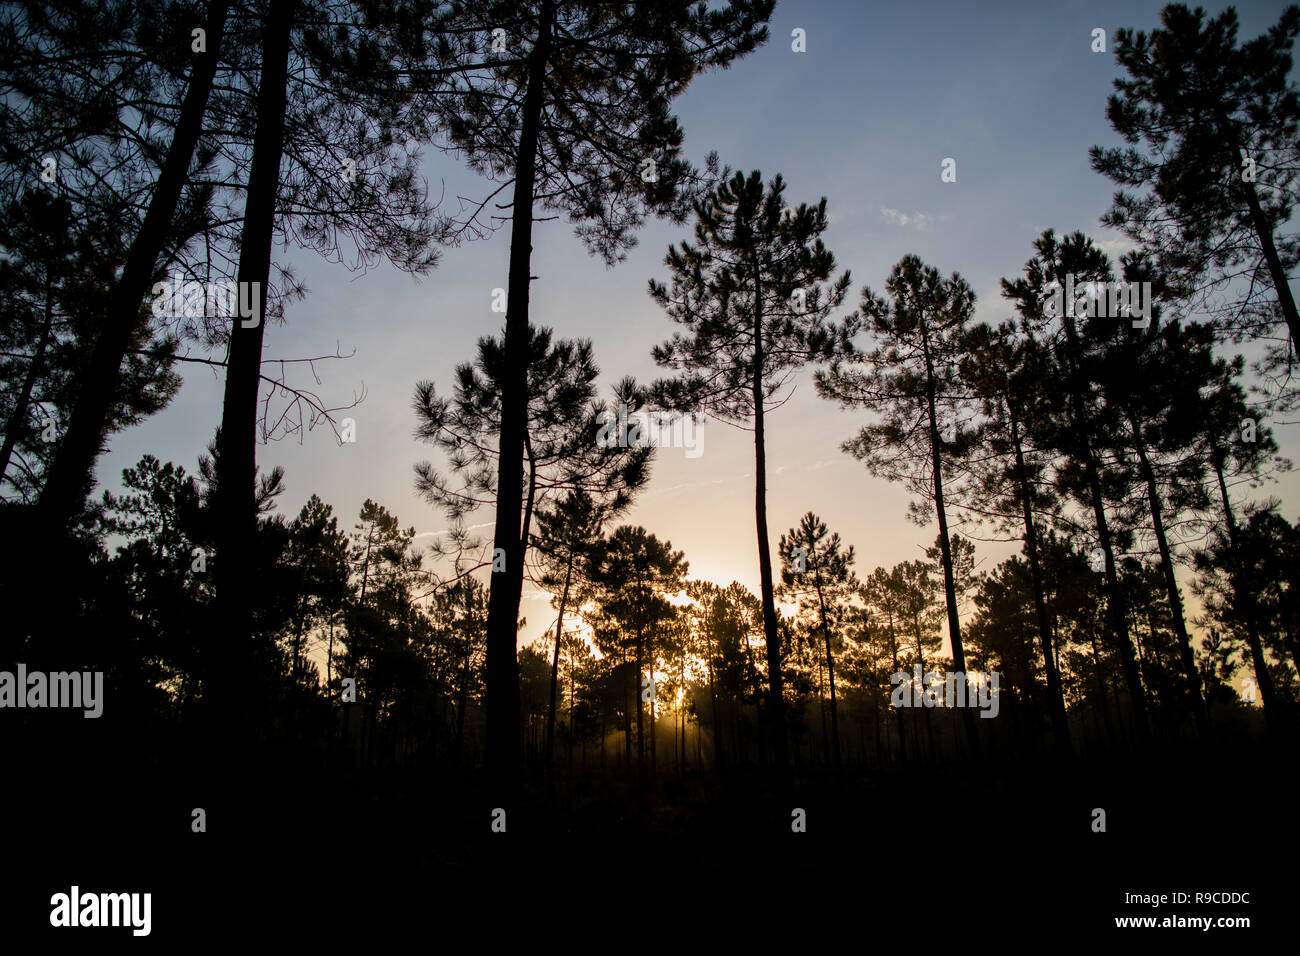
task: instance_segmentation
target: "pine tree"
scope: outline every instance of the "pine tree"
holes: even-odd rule
[[[680,156],[682,133],[668,106],[697,74],[745,55],[765,40],[772,0],[731,0],[725,8],[710,11],[679,0],[652,5],[613,6],[593,0],[579,2],[474,0],[456,5],[439,28],[430,68],[437,75],[451,63],[468,67],[428,98],[429,114],[475,169],[512,186],[510,244],[494,546],[505,553],[505,568],[492,578],[488,648],[488,759],[495,772],[510,781],[517,765],[519,711],[516,626],[524,573],[521,507],[524,479],[516,463],[523,459],[528,405],[527,378],[533,226],[538,208],[568,215],[587,246],[611,264],[621,258],[647,212],[684,215],[683,191],[695,173]],[[486,199],[462,227],[472,231]]]
[[[1129,145],[1122,148],[1091,148],[1092,167],[1122,186],[1103,222],[1123,229],[1188,289],[1204,284],[1203,293],[1228,284],[1239,273],[1249,285],[1245,296],[1220,313],[1225,331],[1234,338],[1268,336],[1283,322],[1294,344],[1300,335],[1300,320],[1288,277],[1300,258],[1300,242],[1282,231],[1293,209],[1300,110],[1300,94],[1289,78],[1292,66],[1291,50],[1300,27],[1300,7],[1289,6],[1263,36],[1238,46],[1236,10],[1230,7],[1208,21],[1204,10],[1173,3],[1160,12],[1163,27],[1148,33],[1123,28],[1116,33],[1115,56],[1128,75],[1117,80],[1106,111],[1111,124]],[[1289,368],[1295,347],[1282,350]]]
[[[907,483],[914,493],[932,503],[938,525],[949,637],[956,672],[966,672],[945,494],[945,459],[951,465],[962,458],[972,441],[971,432],[960,424],[969,415],[966,389],[959,376],[966,327],[974,308],[974,292],[957,273],[947,279],[912,254],[897,264],[886,282],[890,300],[864,288],[862,307],[879,344],[860,364],[838,363],[816,377],[818,393],[847,407],[867,407],[880,413],[881,422],[863,427],[858,436],[844,444],[845,450],[864,461],[873,475]],[[959,702],[968,745],[973,756],[980,753],[979,732],[972,709]],[[924,522],[924,511],[913,508],[913,519]]]
[[[601,508],[584,490],[576,489],[537,513],[537,530],[533,537],[532,549],[541,570],[538,580],[541,585],[554,593],[557,615],[551,672],[546,741],[547,762],[553,762],[560,654],[565,616],[571,605],[571,597],[579,588],[590,549],[602,535],[602,525],[611,512],[608,507]]]
[[[599,507],[614,515],[629,506],[635,493],[647,482],[654,448],[648,444],[599,442],[600,423],[615,413],[596,395],[595,382],[599,374],[589,340],[553,340],[550,329],[531,328],[528,367],[528,409],[520,465],[525,478],[520,489],[523,518],[519,558],[526,558],[535,512],[558,498],[576,491],[591,496]],[[429,462],[416,464],[416,490],[457,524],[481,506],[497,504],[502,398],[508,373],[502,338],[481,338],[476,362],[457,366],[451,396],[439,396],[434,382],[417,382],[413,404],[419,422],[415,435],[446,453],[451,471],[460,478],[459,488]],[[631,378],[615,385],[613,404],[640,408],[639,392]]]
[[[640,526],[623,525],[593,547],[584,576],[588,583],[590,599],[599,606],[600,613],[617,629],[625,646],[630,644],[635,670],[627,674],[637,682],[631,689],[636,698],[637,758],[638,775],[644,779],[645,737],[643,731],[644,702],[651,702],[652,762],[656,692],[654,674],[657,655],[654,639],[657,627],[676,614],[675,606],[666,599],[684,589],[689,566],[681,551],[673,551],[670,542],[660,540]]]
[[[1138,739],[1145,742],[1149,737],[1144,688],[1127,623],[1128,614],[1120,584],[1116,548],[1106,504],[1108,493],[1114,493],[1115,476],[1104,468],[1099,451],[1106,444],[1094,356],[1085,351],[1085,342],[1075,312],[1078,302],[1068,302],[1062,292],[1086,287],[1088,283],[1111,283],[1114,274],[1107,256],[1079,231],[1059,240],[1049,228],[1034,242],[1035,254],[1026,264],[1024,278],[1002,280],[1003,296],[1014,303],[1028,331],[1052,353],[1051,387],[1047,391],[1054,399],[1055,407],[1035,420],[1040,432],[1033,439],[1042,447],[1050,447],[1067,458],[1058,465],[1058,482],[1091,511],[1098,542],[1103,555],[1109,623],[1112,641],[1122,666]]]
[[[764,630],[769,681],[768,730],[779,770],[788,765],[781,657],[767,521],[766,414],[785,400],[789,380],[799,368],[849,352],[857,323],[852,315],[840,325],[827,319],[843,302],[850,280],[847,272],[829,284],[836,262],[819,237],[828,226],[825,198],[816,206],[785,207],[785,183],[778,174],[765,188],[759,170],[747,176],[738,172],[696,204],[696,243],[671,247],[665,261],[672,275],[670,286],[650,280],[650,295],[686,330],[653,350],[656,363],[679,372],[678,377],[655,383],[651,392],[663,405],[681,411],[702,412],[736,425],[752,422],[755,453],[755,510]]]
[[[778,548],[782,563],[781,588],[783,594],[794,598],[807,597],[814,600],[812,612],[822,633],[830,698],[832,758],[837,767],[842,759],[840,739],[838,705],[835,680],[835,663],[832,647],[831,623],[843,617],[845,603],[857,589],[858,583],[851,569],[855,556],[851,545],[844,551],[838,533],[830,534],[825,523],[809,511],[801,519],[799,524],[781,537]]]
[[[1039,551],[1040,524],[1036,514],[1059,509],[1059,497],[1045,484],[1046,457],[1028,445],[1030,419],[1043,412],[1046,357],[1037,342],[1008,322],[994,329],[986,324],[973,327],[967,343],[968,355],[962,360],[962,377],[984,404],[981,436],[992,452],[979,469],[978,486],[990,512],[986,517],[998,526],[1020,521],[1024,551],[1031,582],[1037,630],[1045,670],[1050,713],[1057,746],[1067,752],[1072,749],[1059,670],[1056,665],[1055,641],[1048,613],[1043,571]]]

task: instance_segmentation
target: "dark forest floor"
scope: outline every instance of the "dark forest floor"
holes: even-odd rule
[[[1035,762],[1000,760],[890,771],[796,772],[785,792],[761,769],[665,778],[644,789],[616,774],[594,774],[551,792],[540,773],[514,797],[502,797],[473,775],[297,767],[275,760],[222,773],[193,760],[191,769],[125,742],[106,740],[79,754],[19,747],[0,784],[7,863],[0,924],[8,940],[49,930],[50,895],[76,883],[87,891],[149,891],[154,895],[152,936],[132,939],[126,930],[57,930],[79,944],[159,945],[201,938],[239,940],[325,935],[330,941],[408,939],[405,927],[432,938],[543,942],[546,934],[597,940],[718,940],[858,940],[860,945],[981,947],[1019,940],[1055,945],[1086,937],[1146,936],[1137,943],[1238,945],[1286,918],[1293,851],[1294,748],[1243,737],[1149,753]],[[1115,915],[1251,915],[1252,929],[1115,929]],[[1249,891],[1249,905],[1125,906],[1124,893]],[[191,833],[192,808],[207,812],[207,833]],[[506,809],[506,833],[491,832],[492,808]],[[793,808],[806,811],[807,832],[791,832]],[[1092,832],[1092,810],[1106,810],[1106,832]]]

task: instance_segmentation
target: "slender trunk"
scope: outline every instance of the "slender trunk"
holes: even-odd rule
[[[672,760],[677,766],[677,777],[681,777],[682,773],[681,764],[681,755],[683,742],[682,737],[683,731],[681,724],[681,707],[672,711]]]
[[[551,0],[542,0],[537,40],[529,56],[527,85],[520,115],[521,130],[514,165],[515,180],[507,288],[507,311],[504,348],[505,372],[502,385],[494,548],[505,554],[505,570],[493,572],[489,597],[486,664],[487,760],[490,771],[502,783],[512,783],[519,764],[520,697],[517,652],[518,613],[522,590],[523,570],[520,521],[522,474],[527,411],[530,270],[537,149],[544,95],[543,89],[553,21]]]
[[[297,623],[293,645],[292,653],[291,676],[291,683],[297,683],[305,623],[305,611],[300,611],[300,616]]]
[[[654,683],[654,673],[655,655],[652,636],[647,641],[647,655],[649,670],[649,678],[653,689],[650,698],[650,753],[651,759],[650,764],[651,780],[654,780],[657,772],[657,740],[656,736],[657,722],[657,687]]]
[[[931,763],[935,763],[936,755],[935,741],[933,731],[932,708],[926,705],[924,692],[919,704],[923,710],[929,750],[929,759]],[[921,663],[922,686],[928,691],[930,685],[926,680],[927,673],[922,650],[922,634],[919,618],[914,617],[914,623],[917,646],[918,659]],[[915,697],[914,705],[918,704]],[[968,712],[969,708],[962,708]],[[919,755],[919,741],[918,743],[918,757]]]
[[[841,761],[841,752],[838,721],[837,699],[834,670],[834,663],[825,601],[818,571],[816,582],[821,624],[824,638],[828,680],[830,696],[831,732],[834,765],[838,767]]]
[[[899,742],[899,765],[905,765],[907,760],[905,730],[905,723],[901,708],[893,707],[896,718],[897,731]],[[894,622],[892,608],[888,612],[888,626],[890,637],[894,674],[899,673],[898,654],[898,642]]]
[[[645,752],[643,726],[643,692],[642,687],[644,683],[643,636],[640,628],[638,628],[635,647],[636,679],[637,683],[635,689],[637,752],[637,766],[638,780],[644,782],[644,773],[645,769],[644,760]]]
[[[685,663],[685,652],[679,660],[679,685],[683,690],[682,704],[679,708],[681,727],[681,747],[679,761],[679,776],[684,776],[688,754],[687,748],[688,710],[685,705],[686,700]]]
[[[1021,680],[1026,707],[1034,731],[1033,735],[1027,735],[1027,743],[1033,750],[1037,750],[1042,744],[1036,730],[1041,726],[1041,708],[1035,692],[1035,685],[1031,678],[1030,667],[1030,660],[1032,656],[1032,640],[1026,640],[1021,631],[1020,651],[1021,671]]]
[[[1101,670],[1101,659],[1100,652],[1096,638],[1096,632],[1095,627],[1089,627],[1090,637],[1093,654],[1094,672],[1098,691],[1101,716],[1107,738],[1110,743],[1114,744],[1114,734],[1109,717],[1105,683]]]
[[[1180,659],[1199,732],[1203,735],[1208,731],[1209,722],[1200,674],[1197,668],[1190,637],[1186,628],[1182,603],[1163,520],[1163,508],[1154,470],[1149,459],[1144,432],[1136,418],[1130,412],[1128,416],[1135,448],[1146,486],[1149,508],[1160,555],[1162,572],[1172,621],[1179,647]]]
[[[1252,224],[1259,239],[1272,283],[1278,298],[1278,302],[1289,330],[1292,343],[1300,343],[1300,318],[1285,269],[1281,261],[1274,239],[1273,230],[1261,205],[1254,184],[1242,182],[1242,189],[1249,211]]]
[[[558,677],[563,620],[569,596],[574,555],[571,550],[566,565],[565,578],[560,601],[556,626],[555,645],[551,673],[549,711],[547,730],[547,763],[553,762],[553,748],[556,717]],[[572,750],[570,746],[570,758]]]
[[[36,383],[40,377],[52,331],[54,310],[52,283],[48,274],[48,263],[45,287],[43,323],[36,347],[10,417],[5,426],[5,434],[0,453],[0,483],[2,483],[17,442],[18,435],[27,417]]]
[[[535,502],[537,482],[537,466],[533,453],[531,440],[526,419],[523,435],[525,454],[525,459],[527,463],[527,479],[520,539],[520,556],[521,564],[526,559],[526,555],[533,512]]]
[[[963,674],[966,670],[964,649],[960,633],[960,626],[955,591],[955,583],[952,565],[951,545],[947,530],[946,513],[942,493],[942,480],[938,471],[939,456],[936,450],[934,457],[935,474],[936,512],[938,520],[944,576],[945,598],[950,639],[953,654],[955,670]],[[974,754],[979,753],[979,740],[977,730],[973,722],[974,716],[964,700],[957,702],[966,714],[965,724],[969,743]]]
[[[696,735],[697,747],[697,755],[696,768],[697,772],[703,772],[702,755],[702,721],[697,713]]]
[[[1223,465],[1223,455],[1216,449],[1211,457],[1221,497],[1230,550],[1232,555],[1229,570],[1230,583],[1234,593],[1242,600],[1246,637],[1253,669],[1264,707],[1266,724],[1275,724],[1280,704],[1268,670],[1258,626],[1259,615],[1254,593],[1244,582],[1240,567],[1239,530],[1224,476]]]
[[[1072,365],[1069,398],[1073,428],[1078,452],[1083,459],[1090,503],[1104,555],[1108,616],[1133,710],[1135,733],[1140,743],[1146,743],[1150,737],[1144,687],[1128,629],[1126,602],[1120,587],[1111,534],[1106,516],[1100,476],[1092,445],[1091,425],[1077,383],[1082,364],[1077,333],[1072,319],[1067,308],[1063,321],[1066,329],[1068,349]]]
[[[373,536],[376,524],[372,521],[371,525],[367,528],[366,549],[363,559],[362,578],[361,586],[359,594],[359,604],[364,605],[366,598],[368,583],[368,572],[369,562],[373,544]]]
[[[110,293],[108,320],[96,341],[88,368],[78,383],[76,400],[67,429],[48,473],[39,501],[39,511],[51,525],[60,527],[74,514],[89,484],[118,387],[122,362],[140,328],[140,307],[149,292],[155,268],[167,241],[198,140],[217,68],[230,0],[211,0],[204,25],[207,47],[194,62],[174,134],[142,223],[128,251],[121,276]]]
[[[223,676],[227,693],[233,694],[237,685],[242,697],[257,697],[247,682],[257,683],[260,675],[251,644],[253,623],[247,595],[256,589],[256,445],[257,404],[276,205],[284,143],[290,43],[295,11],[295,0],[271,0],[265,19],[252,164],[248,179],[237,276],[240,302],[248,289],[256,314],[248,319],[237,314],[232,319],[218,457],[218,558],[216,572],[217,619],[226,631],[220,637],[229,650],[226,663],[235,669]]]
[[[769,735],[778,773],[784,774],[788,766],[788,744],[785,712],[780,643],[774,597],[774,589],[766,510],[766,461],[763,395],[764,363],[762,285],[760,268],[755,254],[752,264],[755,291],[752,396],[754,409],[755,477],[755,504],[761,592],[766,650],[769,673],[769,703],[766,716],[769,727]]]
[[[332,684],[332,666],[334,639],[334,629],[333,612],[331,612],[329,623],[329,641],[327,653],[327,687]]]
[[[470,675],[470,656],[471,652],[467,637],[465,658],[463,662],[457,700],[456,761],[458,766],[463,758],[465,718],[468,702],[468,691]]]
[[[830,747],[826,716],[826,703],[820,658],[817,658],[818,685],[819,710],[820,714],[824,753],[829,761]]]
[[[574,702],[576,687],[576,675],[572,658],[570,664],[570,677],[568,737],[568,777],[571,782],[573,775],[573,756],[575,731],[574,716]],[[582,767],[585,772],[585,731],[582,746]]]
[[[627,692],[630,688],[634,697],[639,697],[640,686],[633,686],[634,681],[639,682],[639,670],[635,676],[631,671],[628,671],[624,685],[624,704],[625,752],[626,764],[624,769],[630,774],[631,768],[631,750],[632,704],[628,699]]]
[[[720,744],[722,735],[718,712],[718,700],[715,676],[713,666],[713,651],[710,631],[706,628],[706,649],[708,656],[707,667],[710,688],[712,723],[714,770],[722,768],[723,759]]]
[[[756,713],[756,726],[759,732],[759,764],[765,764],[766,760],[765,736],[763,732],[763,727],[765,714],[761,706],[762,694],[756,668],[753,662],[752,649],[746,634],[745,643],[746,661]],[[739,730],[738,725],[737,750],[740,751]],[[739,726],[740,708],[737,707],[737,722]]]
[[[884,760],[883,743],[878,695],[872,694],[873,720],[873,726],[877,766],[877,770],[883,769],[884,765]]]
[[[1010,401],[1005,403],[1011,427],[1011,434],[1016,460],[1016,473],[1025,531],[1025,551],[1030,570],[1035,606],[1036,617],[1047,681],[1051,716],[1057,747],[1067,753],[1071,750],[1069,732],[1060,679],[1055,659],[1052,632],[1047,609],[1041,564],[1039,556],[1037,528],[1033,517],[1028,473],[1025,463],[1018,421]]]
[[[962,689],[965,696],[965,655],[961,635],[950,542],[946,517],[942,472],[942,460],[937,413],[936,378],[929,346],[927,325],[924,319],[920,323],[927,381],[927,403],[935,506],[939,533],[949,634],[955,671],[962,675]],[[974,712],[965,699],[955,702],[962,711],[962,718],[970,754],[977,758],[981,750],[978,728]],[[927,710],[927,729],[931,725]],[[931,733],[931,746],[933,758],[933,738]]]

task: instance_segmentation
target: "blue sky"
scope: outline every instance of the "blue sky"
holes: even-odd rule
[[[823,240],[853,277],[852,308],[863,284],[880,290],[891,267],[907,252],[967,279],[977,294],[977,319],[997,321],[1010,314],[998,293],[1000,277],[1018,275],[1042,229],[1084,230],[1116,254],[1127,246],[1097,222],[1111,200],[1112,184],[1089,168],[1088,147],[1117,141],[1104,116],[1117,68],[1110,47],[1116,28],[1158,26],[1159,3],[779,2],[767,45],[728,70],[703,76],[677,102],[689,156],[699,163],[713,149],[733,168],[783,174],[790,204],[827,198],[831,224]],[[384,265],[361,277],[296,249],[276,252],[308,284],[308,298],[288,306],[286,324],[267,329],[266,357],[287,358],[356,351],[351,359],[320,364],[320,386],[298,376],[332,404],[346,404],[364,383],[367,399],[354,411],[358,441],[340,447],[328,427],[258,448],[260,466],[283,465],[288,489],[278,508],[291,517],[313,492],[331,504],[349,529],[364,499],[373,497],[422,534],[448,526],[414,491],[412,465],[437,454],[414,439],[410,396],[419,378],[448,385],[454,365],[472,358],[477,337],[499,333],[502,317],[490,310],[492,289],[505,285],[509,229],[488,240],[445,250],[439,269],[417,280]],[[906,523],[904,490],[874,479],[838,447],[864,418],[817,398],[806,373],[792,398],[769,421],[769,524],[773,541],[811,509],[859,550],[858,573],[919,556],[936,532]],[[666,278],[662,260],[668,245],[689,237],[689,227],[653,221],[627,260],[610,271],[586,253],[562,220],[535,226],[531,320],[565,337],[591,337],[606,385],[629,373],[644,381],[658,375],[649,350],[674,330],[646,293],[647,278]],[[756,588],[752,436],[709,422],[701,457],[688,459],[682,449],[661,449],[650,486],[628,518],[685,550],[693,575]],[[209,369],[186,365],[184,387],[168,410],[114,438],[98,469],[101,481],[116,488],[118,474],[146,452],[193,470],[221,415],[222,380]],[[433,192],[482,198],[491,189],[454,158],[426,148],[422,168]],[[1241,39],[1253,38],[1278,19],[1284,2],[1240,4]],[[547,603],[525,595],[526,641],[553,619]],[[1271,489],[1296,519],[1297,479],[1291,475]],[[982,544],[977,556],[987,568],[1015,548]],[[1283,451],[1296,458],[1295,426],[1281,427]],[[956,159],[957,182],[940,182],[940,162]],[[806,30],[807,53],[791,52],[791,30]],[[1090,52],[1095,27],[1107,31],[1107,53]],[[491,522],[486,511],[469,523]]]

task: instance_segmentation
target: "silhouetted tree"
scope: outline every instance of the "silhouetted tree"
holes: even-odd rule
[[[1057,746],[1068,752],[1071,748],[1068,723],[1048,613],[1039,549],[1039,512],[1059,510],[1059,499],[1046,484],[1047,457],[1028,445],[1028,420],[1043,412],[1046,356],[1032,337],[1021,333],[1009,321],[995,328],[983,324],[972,328],[966,345],[968,352],[961,365],[963,379],[983,402],[981,437],[992,453],[977,466],[977,486],[986,506],[986,518],[1003,527],[1019,519],[1034,600],[1037,632],[1044,663],[1051,718]]]
[[[1067,302],[1064,292],[1094,283],[1110,283],[1114,277],[1108,257],[1079,231],[1060,240],[1049,228],[1034,242],[1035,254],[1026,264],[1024,278],[1002,280],[1003,296],[1014,303],[1030,333],[1052,351],[1052,386],[1048,391],[1056,403],[1049,413],[1035,419],[1037,443],[1067,457],[1058,464],[1058,484],[1091,510],[1098,541],[1103,555],[1111,636],[1122,665],[1139,741],[1149,738],[1144,688],[1127,625],[1127,612],[1120,586],[1115,544],[1106,508],[1106,491],[1115,479],[1104,468],[1098,450],[1105,445],[1094,356],[1086,352],[1075,311],[1078,302]]]
[[[654,6],[536,0],[505,5],[493,0],[459,3],[443,25],[432,69],[442,70],[448,61],[475,65],[454,77],[450,89],[430,98],[428,110],[473,168],[492,177],[508,177],[497,192],[513,183],[496,508],[493,546],[505,554],[504,568],[492,578],[488,648],[488,760],[493,769],[510,778],[517,762],[519,712],[516,625],[523,580],[525,534],[521,533],[522,472],[528,403],[527,382],[532,235],[536,207],[569,215],[587,246],[611,264],[621,259],[648,211],[681,217],[685,212],[682,190],[693,172],[679,154],[682,133],[668,106],[697,74],[748,53],[764,40],[773,0],[731,0],[724,9],[708,10],[680,0]],[[494,31],[505,31],[506,56],[493,57]],[[468,219],[471,228],[486,199]]]
[[[88,366],[79,381],[77,401],[38,502],[44,521],[60,528],[80,506],[91,484],[93,464],[100,451],[111,407],[119,388],[122,363],[147,320],[142,308],[167,244],[176,240],[174,224],[189,170],[203,130],[203,119],[216,74],[229,5],[228,0],[210,0],[204,18],[205,48],[194,54],[193,66],[177,111],[173,136],[164,154],[146,211],[129,245],[122,270],[109,292],[106,320],[101,325]],[[173,24],[164,41],[181,48],[194,46],[188,30]],[[115,112],[127,105],[119,102],[107,104]]]
[[[960,425],[968,399],[958,366],[964,353],[965,326],[974,309],[974,292],[957,273],[946,280],[912,254],[896,264],[885,284],[891,300],[864,288],[862,307],[879,344],[858,366],[837,362],[827,371],[819,371],[816,380],[818,393],[847,407],[867,407],[880,413],[881,422],[863,427],[858,436],[844,444],[844,449],[865,462],[871,474],[906,483],[913,492],[932,503],[938,524],[949,636],[956,672],[966,671],[948,525],[944,462],[961,458],[972,438]],[[961,701],[963,723],[971,754],[979,754],[980,744],[974,712]],[[925,512],[913,507],[912,519],[923,522]]]
[[[1282,231],[1294,206],[1300,95],[1289,80],[1292,64],[1291,50],[1300,27],[1300,7],[1290,6],[1264,35],[1238,46],[1236,10],[1230,7],[1209,20],[1203,9],[1172,3],[1161,11],[1162,27],[1148,33],[1123,28],[1115,34],[1115,58],[1129,75],[1116,79],[1106,114],[1128,147],[1090,149],[1093,167],[1122,186],[1103,222],[1123,229],[1188,285],[1222,286],[1240,275],[1247,283],[1247,294],[1222,315],[1225,331],[1237,338],[1267,336],[1283,321],[1294,344],[1300,334],[1300,320],[1288,276],[1300,258],[1300,243]],[[1256,302],[1271,289],[1273,301]],[[1289,368],[1294,350],[1283,350]]]
[[[641,527],[625,525],[614,530],[607,539],[599,539],[592,548],[585,574],[590,599],[599,606],[600,613],[617,628],[625,640],[630,639],[634,656],[636,709],[638,773],[644,774],[643,702],[651,702],[652,769],[655,758],[653,741],[655,710],[654,664],[656,659],[654,639],[657,626],[677,612],[667,599],[684,589],[688,565],[681,551],[672,551],[670,542],[661,541]]]
[[[556,595],[554,601],[557,611],[547,719],[546,756],[548,763],[553,761],[560,653],[565,615],[570,606],[570,598],[575,589],[575,577],[585,573],[589,548],[601,537],[602,525],[610,513],[579,488],[537,513],[537,532],[533,538],[533,553],[542,570],[538,582]]]
[[[815,600],[814,614],[823,636],[830,699],[832,756],[836,766],[841,761],[841,753],[834,656],[832,650],[831,622],[842,615],[844,604],[857,589],[858,583],[851,569],[855,557],[853,545],[843,550],[838,533],[830,534],[826,524],[809,511],[801,519],[799,524],[781,537],[778,549],[782,562],[782,591],[790,597],[809,597]]]
[[[651,391],[663,405],[682,411],[700,411],[734,424],[753,421],[755,453],[755,512],[769,687],[768,722],[778,768],[786,767],[787,753],[781,659],[767,521],[765,415],[785,400],[783,393],[793,373],[808,363],[828,360],[851,349],[851,338],[856,330],[855,316],[838,325],[827,318],[841,305],[851,280],[847,271],[827,287],[835,268],[835,259],[819,238],[827,227],[826,200],[792,209],[784,205],[785,183],[778,174],[765,188],[758,170],[747,176],[740,172],[696,202],[696,243],[671,247],[665,261],[672,275],[671,286],[650,280],[650,293],[675,322],[688,328],[654,350],[655,362],[679,372],[679,377],[655,383]]]
[[[1169,613],[1190,705],[1201,733],[1208,729],[1208,718],[1194,652],[1186,626],[1182,599],[1175,573],[1175,556],[1169,533],[1185,512],[1204,509],[1205,461],[1197,428],[1184,427],[1196,418],[1194,407],[1203,404],[1201,391],[1212,344],[1209,330],[1203,326],[1183,326],[1175,319],[1167,320],[1159,300],[1168,288],[1142,256],[1128,256],[1123,264],[1126,283],[1148,282],[1152,291],[1148,314],[1140,323],[1120,316],[1099,316],[1084,328],[1085,348],[1096,348],[1095,373],[1112,426],[1105,429],[1105,440],[1132,469],[1135,484],[1141,487],[1156,544]]]

